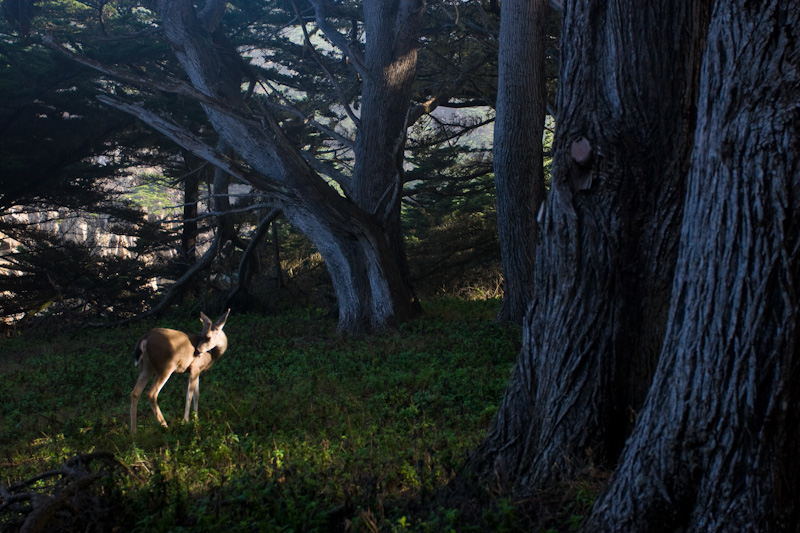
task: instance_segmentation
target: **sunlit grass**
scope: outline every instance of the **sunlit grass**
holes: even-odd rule
[[[5,485],[57,466],[76,453],[106,451],[115,455],[128,470],[117,479],[120,531],[202,530],[321,530],[420,527],[443,519],[419,503],[453,480],[469,451],[479,443],[497,408],[517,353],[519,332],[494,323],[498,301],[441,301],[426,304],[426,314],[396,331],[377,336],[350,337],[337,334],[335,320],[318,310],[291,311],[274,316],[231,315],[226,326],[230,347],[223,359],[201,379],[200,417],[185,425],[181,420],[185,399],[186,375],[173,375],[158,398],[170,428],[160,428],[145,399],[141,399],[136,443],[131,440],[128,424],[129,393],[138,375],[132,364],[132,349],[140,335],[156,322],[109,330],[85,330],[65,335],[31,335],[4,341],[0,364],[0,384],[5,400],[0,406],[0,461]],[[189,330],[197,329],[196,318],[166,317],[158,325]],[[451,511],[447,520],[459,521]]]

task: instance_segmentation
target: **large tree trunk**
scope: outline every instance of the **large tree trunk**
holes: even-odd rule
[[[542,140],[546,105],[545,67],[545,25],[548,7],[547,0],[505,0],[501,6],[497,101],[493,153],[499,238],[503,267],[504,292],[503,305],[499,314],[499,320],[521,324],[529,303],[536,289],[534,279],[534,257],[537,228],[536,214],[545,195]]]
[[[340,330],[380,329],[405,320],[413,313],[409,278],[399,235],[399,201],[402,184],[400,173],[410,89],[415,71],[417,39],[424,0],[366,1],[364,7],[367,23],[384,9],[392,12],[394,30],[387,44],[377,40],[382,33],[368,34],[367,51],[374,50],[380,57],[366,73],[364,108],[360,117],[361,125],[373,135],[358,135],[361,140],[355,155],[358,169],[351,201],[338,194],[308,165],[282,132],[276,120],[265,111],[260,121],[254,119],[236,91],[234,95],[225,80],[232,68],[240,68],[222,59],[210,33],[217,27],[219,13],[214,7],[225,2],[207,2],[207,8],[197,16],[189,0],[161,0],[157,2],[167,38],[173,46],[176,56],[196,89],[213,99],[224,98],[225,106],[208,102],[203,104],[211,124],[225,142],[257,172],[245,177],[250,184],[272,195],[288,219],[316,245],[325,260],[338,297]],[[391,106],[375,105],[381,95],[392,102]],[[375,28],[384,29],[382,20]],[[394,46],[387,53],[383,46]]]
[[[800,351],[800,203],[800,1],[734,1],[717,3],[710,29],[702,77],[698,120],[668,332],[649,398],[607,491],[595,506],[587,531],[798,531],[800,503],[797,492],[800,475]]]
[[[535,295],[523,326],[523,348],[497,416],[473,462],[473,467],[522,493],[579,469],[588,462],[613,463],[630,428],[630,414],[642,405],[663,339],[677,248],[679,224],[694,123],[698,65],[710,0],[648,3],[647,9],[631,1],[578,0],[567,3],[562,30],[562,55],[558,94],[559,118],[554,145],[554,165],[550,192],[546,199],[535,270]]]

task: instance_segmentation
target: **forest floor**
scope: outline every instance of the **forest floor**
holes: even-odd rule
[[[138,374],[133,365],[133,347],[144,331],[155,325],[188,331],[199,331],[199,320],[184,310],[158,320],[114,329],[28,333],[0,342],[0,531],[17,531],[25,520],[46,524],[41,531],[462,531],[532,531],[563,532],[576,530],[596,495],[596,485],[588,481],[561,486],[524,502],[513,500],[498,487],[479,486],[464,473],[465,460],[482,439],[498,407],[520,346],[520,331],[494,322],[500,300],[473,301],[440,298],[424,303],[424,314],[395,332],[371,336],[344,336],[336,332],[336,320],[317,310],[288,310],[277,315],[232,314],[225,325],[230,349],[202,379],[199,416],[187,425],[182,422],[187,376],[174,374],[158,398],[170,428],[160,428],[144,397],[140,400],[137,438],[133,443],[129,430],[129,394]]]

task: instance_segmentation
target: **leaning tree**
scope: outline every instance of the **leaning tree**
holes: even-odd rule
[[[231,88],[226,81],[232,74],[231,70],[242,68],[242,61],[229,59],[238,52],[230,46],[221,25],[227,1],[207,1],[199,12],[189,0],[163,0],[155,2],[162,29],[190,83],[184,88],[201,102],[210,122],[225,143],[252,169],[248,173],[232,166],[228,157],[145,108],[109,96],[103,101],[135,115],[223,169],[271,195],[275,204],[316,246],[324,258],[338,296],[340,329],[380,328],[405,319],[413,312],[409,281],[404,269],[398,229],[402,158],[411,88],[415,75],[420,21],[425,6],[423,1],[366,2],[363,7],[365,43],[363,52],[327,21],[324,1],[313,2],[317,25],[355,68],[362,81],[360,117],[355,115],[347,101],[341,103],[358,127],[354,148],[356,153],[352,180],[346,184],[346,195],[339,194],[304,158],[282,128],[277,116],[267,105],[253,112],[239,87]]]
[[[143,18],[142,34],[148,39],[165,38],[180,68],[173,71],[168,60],[145,64],[107,65],[99,54],[85,53],[92,39],[73,33],[70,48],[58,43],[70,39],[70,31],[46,37],[46,42],[114,80],[107,83],[102,102],[138,117],[185,148],[230,175],[255,187],[313,242],[323,258],[337,294],[340,330],[380,329],[408,318],[415,310],[400,221],[406,167],[404,162],[409,126],[457,94],[461,105],[481,92],[473,74],[486,66],[486,58],[471,53],[435,60],[452,64],[449,78],[421,87],[412,105],[425,0],[400,0],[332,3],[328,0],[294,0],[277,4],[208,0],[197,7],[189,0],[141,2],[133,13]],[[191,98],[201,106],[218,138],[210,141],[181,126],[166,109],[153,104],[153,95],[171,93]],[[458,10],[451,23],[442,25],[437,34],[460,31]],[[431,35],[422,41],[434,43],[441,36]],[[298,86],[295,80],[310,80],[311,85]],[[442,14],[448,6],[436,6]]]
[[[424,1],[366,2],[363,7],[363,26],[353,27],[353,40],[330,22],[327,2],[314,1],[310,11],[319,31],[338,52],[338,60],[354,68],[361,85],[360,113],[356,113],[333,71],[329,79],[339,92],[341,112],[358,127],[354,140],[330,129],[333,138],[354,150],[355,158],[350,179],[330,183],[340,175],[328,169],[325,177],[318,170],[325,164],[304,154],[292,138],[291,123],[278,113],[286,102],[266,102],[269,83],[260,83],[255,63],[265,63],[265,54],[244,58],[225,33],[222,22],[228,2],[208,0],[199,10],[188,0],[154,2],[156,23],[182,69],[184,79],[145,77],[140,70],[125,70],[75,54],[71,56],[115,78],[118,82],[187,96],[199,102],[220,139],[213,144],[181,126],[161,111],[110,93],[100,98],[103,102],[138,117],[196,155],[261,191],[315,244],[325,261],[338,296],[340,328],[346,330],[381,328],[406,318],[412,313],[412,299],[399,232],[400,190],[402,183],[402,159],[412,83],[415,75],[419,30]],[[306,44],[325,69],[332,60],[316,52],[307,35]],[[65,51],[52,36],[46,42]],[[295,5],[301,25],[306,15]],[[362,51],[360,36],[368,35]],[[242,78],[250,81],[243,87],[237,82]],[[255,87],[263,89],[254,96]],[[120,86],[114,91],[125,94]]]

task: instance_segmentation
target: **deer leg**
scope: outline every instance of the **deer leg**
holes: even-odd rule
[[[191,375],[190,378],[187,391],[186,403],[184,417],[185,422],[189,422],[190,407],[193,399],[195,413],[197,414],[199,397],[199,374],[196,375]]]
[[[198,414],[199,392],[199,376],[198,376],[195,381],[194,394],[193,398],[194,410],[196,416]]]
[[[137,414],[138,404],[141,394],[145,387],[150,377],[150,373],[144,367],[140,373],[139,377],[131,393],[130,422],[130,428],[132,436],[135,436],[137,425]]]
[[[168,427],[164,417],[157,403],[157,396],[171,375],[171,372],[163,376],[158,376],[149,390],[147,394],[151,405],[151,407],[161,425],[166,428]]]

